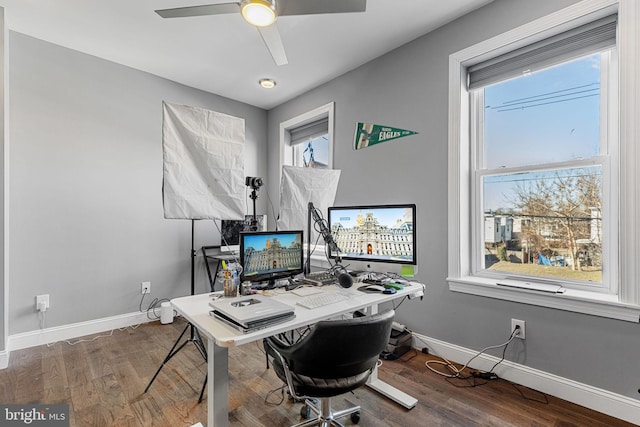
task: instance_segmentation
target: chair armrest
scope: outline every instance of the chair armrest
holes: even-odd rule
[[[296,392],[292,375],[288,363],[283,354],[283,353],[290,349],[291,345],[274,336],[264,338],[263,343],[268,358],[270,354],[273,360],[274,369],[278,377],[286,383],[290,394],[296,399],[304,399],[306,396],[299,396]]]
[[[271,336],[264,339],[265,350],[267,345],[271,347],[275,351],[288,360],[291,353],[293,351],[301,345],[305,340],[303,339],[293,344],[286,342],[277,336]]]

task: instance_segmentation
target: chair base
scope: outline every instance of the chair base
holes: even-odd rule
[[[311,399],[305,399],[305,406],[315,413],[317,417],[306,420],[291,427],[304,427],[308,426],[329,427],[343,427],[345,426],[336,419],[350,415],[353,423],[358,423],[360,416],[360,406],[354,406],[338,411],[333,411],[331,407],[331,398]]]

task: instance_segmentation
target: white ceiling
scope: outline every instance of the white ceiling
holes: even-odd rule
[[[0,0],[9,29],[210,92],[266,109],[274,107],[371,60],[493,0],[368,0],[366,13],[290,16],[280,17],[277,23],[290,64],[279,67],[275,65],[256,29],[245,23],[239,14],[164,19],[155,13],[154,9],[229,2],[234,0]],[[266,76],[277,81],[276,89],[263,90],[257,82]]]

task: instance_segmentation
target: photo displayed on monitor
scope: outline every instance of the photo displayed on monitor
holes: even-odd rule
[[[416,208],[415,204],[405,204],[401,205],[382,205],[331,207],[328,210],[328,222],[331,232],[340,252],[331,251],[330,257],[335,259],[339,255],[341,259],[406,264],[416,264],[416,237],[415,230]]]
[[[294,276],[303,273],[303,230],[291,231],[240,232],[240,262],[243,267],[241,280],[248,280],[252,282],[262,282],[267,281],[271,286],[276,279]]]

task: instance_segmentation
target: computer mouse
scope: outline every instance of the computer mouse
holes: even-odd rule
[[[372,284],[370,284],[366,286],[363,288],[367,291],[372,292],[383,292],[387,289],[382,285]]]

